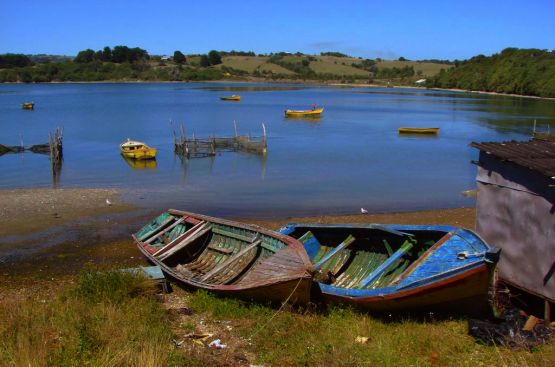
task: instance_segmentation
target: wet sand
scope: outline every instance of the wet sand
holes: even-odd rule
[[[66,283],[71,283],[78,273],[90,265],[109,268],[127,268],[148,264],[136,248],[130,234],[165,209],[156,211],[139,208],[119,201],[116,189],[26,189],[22,190],[0,190],[0,276],[2,287],[9,294],[26,294],[54,290]],[[289,222],[434,224],[454,225],[473,229],[475,221],[475,208],[457,208],[453,209],[395,213],[359,214],[335,216],[276,218],[269,220],[243,220],[236,218],[236,220],[276,229]],[[20,248],[22,252],[15,256],[5,256],[9,252]],[[106,204],[107,198],[112,205]]]
[[[134,206],[118,201],[118,191],[113,189],[60,189],[38,188],[36,189],[22,189],[0,190],[0,237],[10,235],[24,234],[41,230],[69,221],[102,214],[115,213],[132,210]]]

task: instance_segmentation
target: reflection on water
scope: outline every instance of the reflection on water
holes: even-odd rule
[[[57,163],[53,164],[52,165],[52,187],[57,189],[60,185],[60,180],[62,172],[63,161],[62,157]]]
[[[128,164],[128,166],[135,170],[152,169],[156,169],[157,167],[157,163],[156,159],[141,159],[143,160],[135,159],[131,159],[126,157],[122,155],[120,155],[124,161]]]
[[[260,167],[260,177],[263,181],[266,174],[267,154],[259,155],[250,155],[247,153],[230,151],[228,152],[221,152],[215,155],[210,156],[188,157],[186,155],[174,154],[174,161],[178,163],[182,170],[182,182],[186,184],[188,175],[208,174],[207,175],[212,177],[216,161],[224,155],[233,157],[226,157],[227,159],[231,159],[229,166],[231,174],[240,174],[243,168],[243,163],[238,161],[248,157],[250,168],[254,169],[256,166]]]
[[[398,133],[398,137],[400,138],[407,139],[424,139],[434,140],[439,138],[439,133],[433,134],[413,133]]]
[[[539,126],[555,125],[555,101],[391,88],[374,89],[232,83],[137,83],[123,84],[100,83],[96,84],[52,84],[0,85],[0,113],[1,145],[14,146],[20,145],[20,133],[27,142],[41,141],[57,126],[64,125],[64,155],[63,170],[53,176],[48,157],[37,154],[6,154],[0,157],[0,188],[47,186],[74,187],[116,187],[134,203],[159,209],[174,207],[230,217],[265,217],[358,212],[361,206],[375,212],[439,208],[473,205],[473,200],[461,196],[460,192],[474,188],[476,168],[469,163],[477,158],[478,152],[468,146],[473,141],[524,140],[530,138],[534,119]],[[268,155],[264,156],[227,151],[210,158],[184,160],[174,155],[172,128],[168,121],[184,123],[189,134],[200,136],[228,136],[233,133],[232,121],[237,121],[242,131],[259,131],[262,122],[267,128]],[[128,136],[140,136],[158,149],[156,161],[131,161],[115,158],[114,149]],[[325,114],[319,119],[303,117],[299,121],[284,117],[284,108],[302,109],[313,104],[326,106]],[[399,136],[397,129],[401,126],[433,126],[441,129],[438,136]],[[214,96],[214,91],[249,91],[248,98],[238,104],[221,103]],[[20,102],[24,100],[32,100],[42,107],[31,114],[21,112]]]
[[[304,116],[285,116],[284,119],[286,121],[302,121],[315,123],[323,121],[322,120],[322,115],[306,115]]]

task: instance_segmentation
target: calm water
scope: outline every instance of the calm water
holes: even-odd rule
[[[473,200],[462,197],[460,192],[475,187],[475,168],[469,161],[477,159],[478,151],[468,146],[473,141],[523,140],[530,136],[533,120],[537,119],[539,125],[555,124],[555,102],[527,99],[401,89],[373,89],[206,83],[177,84],[74,84],[52,85],[0,85],[0,145],[19,145],[21,134],[25,146],[47,142],[49,132],[62,125],[64,129],[64,159],[59,187],[115,187],[121,189],[125,199],[143,206],[161,208],[172,207],[224,216],[261,217],[331,213],[355,213],[362,207],[372,211],[390,211],[439,208],[474,205]],[[186,133],[202,137],[214,134],[232,136],[234,119],[240,132],[262,135],[261,123],[265,122],[268,133],[268,153],[266,157],[241,153],[223,153],[213,158],[182,160],[173,154],[171,121],[185,125]],[[0,188],[48,187],[53,185],[48,157],[31,153],[5,155],[0,157]],[[145,141],[159,149],[156,164],[132,166],[119,155],[119,143],[128,138]],[[324,115],[317,121],[289,120],[282,117],[285,108],[309,108],[312,104],[325,105]],[[432,126],[442,128],[438,137],[402,137],[397,134],[398,126]],[[243,100],[239,103],[220,101],[218,96],[239,93]],[[24,101],[35,101],[35,111],[23,111],[19,105]]]

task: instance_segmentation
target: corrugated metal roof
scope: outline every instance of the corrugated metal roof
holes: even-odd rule
[[[519,165],[536,171],[550,177],[555,177],[555,142],[533,139],[533,140],[522,142],[513,141],[503,142],[487,142],[479,143],[474,142],[470,145],[488,154],[491,154],[503,160],[509,161]]]

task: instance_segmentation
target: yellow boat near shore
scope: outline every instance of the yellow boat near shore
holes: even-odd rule
[[[434,127],[421,128],[415,127],[402,127],[398,128],[398,133],[401,134],[405,133],[406,134],[436,134],[439,132],[440,128]]]
[[[233,96],[225,97],[220,97],[221,100],[228,101],[240,101],[241,99],[242,98],[238,95],[231,95]]]
[[[150,147],[143,142],[135,141],[129,139],[125,142],[120,144],[120,148],[121,154],[125,157],[132,159],[143,160],[150,159],[154,159],[156,155],[157,149]]]
[[[309,110],[285,110],[285,116],[287,117],[300,116],[317,116],[321,114],[324,110],[323,106],[322,108],[315,109]]]

